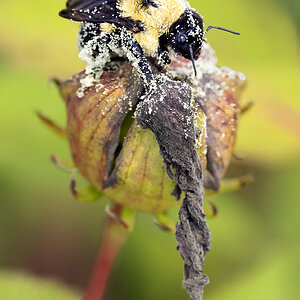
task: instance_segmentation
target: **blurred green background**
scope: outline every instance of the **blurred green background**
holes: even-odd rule
[[[210,32],[208,38],[217,53],[220,65],[225,65],[245,73],[249,82],[243,101],[254,100],[256,106],[241,119],[236,155],[244,159],[234,163],[232,174],[252,173],[255,177],[254,183],[237,192],[216,196],[212,199],[219,209],[219,215],[209,220],[212,236],[211,252],[207,256],[205,271],[211,282],[205,291],[205,300],[261,299],[268,300],[298,299],[300,295],[299,277],[300,273],[300,155],[299,42],[300,8],[298,0],[217,0],[202,2],[194,0],[190,2],[205,18],[206,24],[223,26],[243,33],[239,38],[218,31]],[[66,123],[64,106],[55,87],[48,84],[48,79],[53,76],[63,79],[78,72],[84,66],[77,57],[76,40],[77,24],[58,18],[58,11],[64,7],[64,0],[41,1],[37,0],[0,0],[0,93],[1,97],[0,134],[0,300],[25,299],[79,299],[88,279],[97,251],[100,238],[106,200],[87,205],[77,203],[70,194],[68,186],[70,177],[53,166],[48,158],[52,154],[68,159],[68,146],[44,127],[35,116],[35,111],[39,109],[62,124]],[[183,266],[179,254],[175,249],[176,243],[174,236],[165,234],[152,224],[152,216],[139,214],[136,228],[117,260],[109,284],[105,299],[159,300],[166,299],[188,299],[186,292],[181,288]]]

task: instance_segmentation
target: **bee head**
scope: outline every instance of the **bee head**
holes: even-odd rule
[[[204,32],[203,29],[203,22],[202,18],[195,10],[187,9],[181,16],[170,28],[168,35],[168,43],[175,52],[192,61],[194,66],[194,59],[197,59],[199,57],[202,46]]]

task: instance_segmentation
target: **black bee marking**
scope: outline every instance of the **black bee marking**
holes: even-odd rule
[[[155,8],[158,8],[158,3],[157,5],[154,1],[148,0],[143,0],[141,4],[141,9],[147,9],[151,6]]]

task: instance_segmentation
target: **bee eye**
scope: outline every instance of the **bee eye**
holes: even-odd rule
[[[177,37],[177,41],[182,44],[184,44],[187,40],[187,36],[185,34],[181,34]]]

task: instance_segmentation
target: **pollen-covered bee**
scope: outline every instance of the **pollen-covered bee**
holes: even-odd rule
[[[126,56],[139,73],[144,83],[145,89],[149,90],[155,83],[151,68],[146,57],[154,57],[162,65],[170,63],[169,52],[169,47],[187,59],[191,60],[196,74],[194,60],[199,57],[203,42],[203,38],[207,31],[213,28],[219,29],[236,34],[238,33],[219,27],[210,26],[204,31],[202,18],[198,12],[191,8],[186,0],[68,0],[65,9],[60,12],[60,16],[69,19],[82,23],[78,37],[79,57],[87,64],[86,73],[99,76],[104,66],[111,58],[113,52],[119,56]]]

